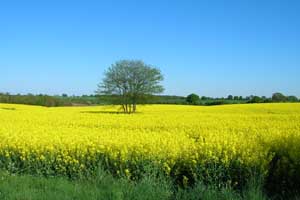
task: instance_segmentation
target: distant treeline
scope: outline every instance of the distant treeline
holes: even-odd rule
[[[252,95],[246,97],[229,95],[228,97],[215,98],[202,96],[202,98],[195,94],[192,94],[187,97],[162,95],[156,96],[148,96],[143,99],[144,100],[138,103],[143,104],[166,104],[195,105],[205,105],[209,106],[211,105],[234,104],[257,103],[287,102],[299,102],[299,99],[295,96],[286,96],[280,93],[274,93],[271,97],[267,97],[263,96],[261,97]],[[67,106],[74,106],[97,105],[107,105],[116,104],[119,98],[118,96],[108,95],[91,95],[73,96],[69,96],[66,94],[52,96],[41,94],[37,95],[31,94],[24,95],[18,94],[0,93],[0,103],[9,103],[18,104],[37,105],[50,107]]]
[[[91,95],[73,96],[69,96],[66,94],[50,96],[51,95],[37,94],[39,95],[29,94],[24,95],[18,94],[0,93],[0,103],[26,104],[27,105],[37,105],[50,107],[67,106],[75,106],[98,105],[106,105],[117,104],[119,97],[112,95]],[[186,104],[186,98],[178,96],[149,96],[144,98],[142,102],[138,102],[141,104]]]
[[[286,96],[281,93],[277,92],[272,95],[272,97],[260,96],[251,95],[246,97],[229,95],[226,99],[225,97],[219,98],[204,97],[206,96],[199,97],[197,94],[191,94],[187,96],[186,100],[189,104],[200,105],[214,105],[231,104],[235,104],[256,103],[265,103],[286,102],[299,102],[300,100],[295,96]]]

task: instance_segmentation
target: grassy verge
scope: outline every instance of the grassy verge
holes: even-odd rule
[[[217,188],[213,186],[206,186],[197,182],[193,188],[175,188],[171,181],[164,177],[156,173],[148,173],[136,183],[125,178],[115,178],[111,175],[103,170],[98,170],[96,176],[89,178],[75,180],[71,180],[61,177],[45,177],[26,175],[16,175],[3,171],[0,172],[0,200],[47,200],[99,200],[122,200],[138,200],[142,199],[153,200],[162,199],[171,200],[191,200],[195,199],[204,200],[212,200],[216,199],[229,200],[243,199],[254,200],[261,200],[266,199],[265,195],[263,194],[259,183],[255,181],[250,182],[248,186],[244,191],[238,192],[234,191],[230,188]]]
[[[168,189],[163,185],[158,185],[161,183],[155,183],[146,179],[138,184],[134,184],[124,179],[116,179],[106,173],[100,173],[92,180],[81,180],[71,181],[65,178],[55,177],[38,177],[27,175],[12,175],[5,172],[1,172],[0,179],[0,200],[39,200],[43,199],[48,200],[90,200],[129,199],[161,199],[159,198],[166,199],[171,195]],[[144,197],[139,195],[145,195]]]

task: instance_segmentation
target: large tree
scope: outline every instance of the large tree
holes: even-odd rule
[[[163,80],[163,76],[159,69],[146,64],[140,60],[121,60],[113,64],[105,71],[103,80],[98,86],[98,93],[102,94],[111,95],[116,95],[118,100],[116,103],[121,105],[124,112],[127,113],[132,113],[136,112],[136,105],[150,95],[162,93],[164,90],[163,86],[159,84]]]

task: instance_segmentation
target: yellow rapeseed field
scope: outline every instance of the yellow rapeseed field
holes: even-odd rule
[[[26,171],[52,175],[57,174],[71,176],[75,174],[85,173],[94,170],[100,162],[108,167],[114,174],[123,174],[129,177],[133,176],[145,162],[159,166],[167,174],[174,176],[182,175],[184,180],[199,176],[199,169],[210,164],[221,166],[230,173],[234,174],[235,169],[250,170],[254,169],[265,175],[269,174],[270,164],[275,157],[281,156],[290,170],[299,170],[300,160],[300,104],[286,104],[264,104],[230,105],[206,107],[202,106],[156,105],[139,106],[137,115],[117,114],[117,108],[110,106],[88,107],[69,107],[51,108],[32,106],[5,104],[0,104],[0,167],[13,171]]]

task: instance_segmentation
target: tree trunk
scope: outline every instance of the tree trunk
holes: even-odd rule
[[[136,111],[136,103],[134,103],[133,106],[133,113],[137,112]]]
[[[135,95],[132,100],[133,113],[137,112],[136,111],[137,98]]]
[[[129,104],[129,113],[128,111],[129,115],[132,111],[132,106],[133,105]]]

